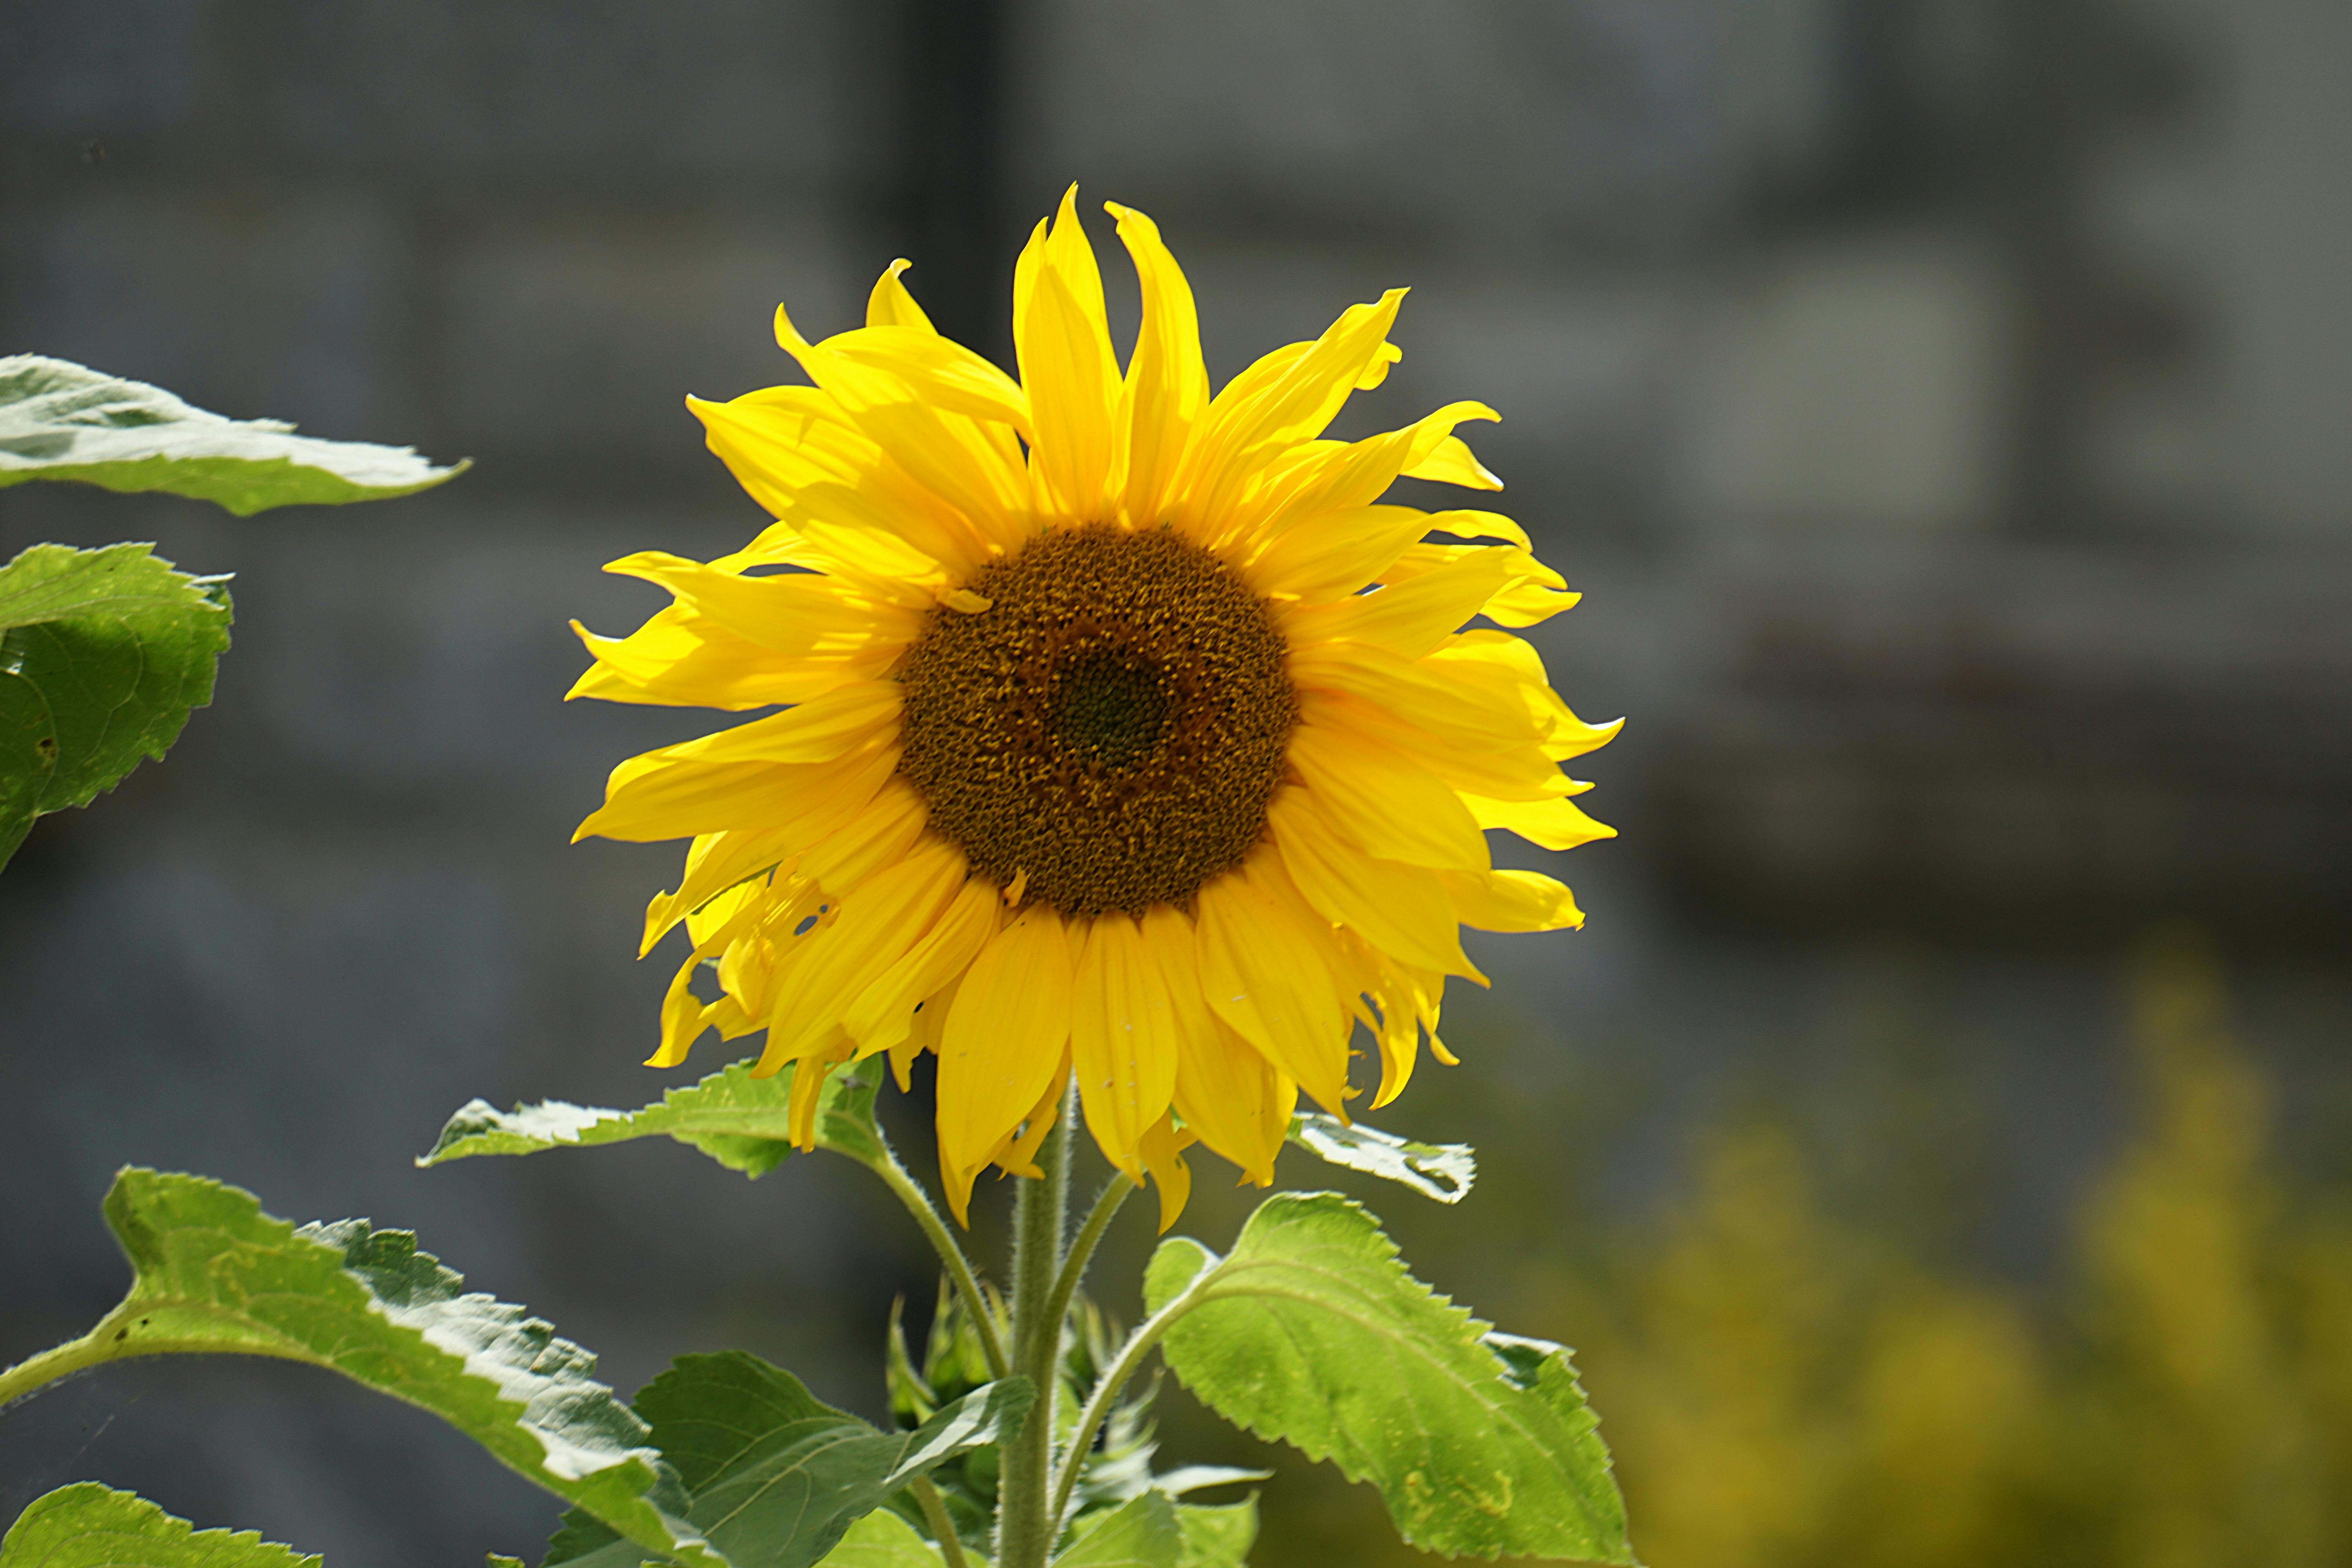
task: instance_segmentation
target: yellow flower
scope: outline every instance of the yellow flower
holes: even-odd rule
[[[776,333],[814,384],[689,405],[736,478],[778,521],[740,552],[706,564],[647,551],[608,568],[665,587],[675,600],[625,639],[579,632],[596,660],[571,695],[777,712],[624,763],[579,834],[642,841],[693,836],[680,886],[648,907],[644,950],[683,921],[694,947],[667,996],[656,1066],[677,1065],[704,1030],[767,1036],[758,1072],[795,1068],[794,1136],[812,1140],[817,1089],[838,1064],[887,1051],[902,1085],[915,1055],[937,1053],[940,1170],[959,1216],[983,1166],[1027,1173],[1071,1073],[1105,1156],[1134,1179],[1159,1178],[1164,1227],[1190,1188],[1181,1150],[1197,1139],[1266,1184],[1299,1092],[1344,1115],[1351,1031],[1360,1022],[1379,1043],[1381,1105],[1405,1087],[1424,1030],[1433,1048],[1445,976],[1480,977],[1461,952],[1457,927],[1541,931],[1581,923],[1568,889],[1543,875],[1491,868],[1483,828],[1505,828],[1555,850],[1611,835],[1569,800],[1582,789],[1556,766],[1614,736],[1568,710],[1524,640],[1466,621],[1525,627],[1575,602],[1514,521],[1494,513],[1375,504],[1399,475],[1499,489],[1452,431],[1493,411],[1456,402],[1403,429],[1349,444],[1320,438],[1350,391],[1376,386],[1400,353],[1385,341],[1403,290],[1349,309],[1318,341],[1275,350],[1210,397],[1189,285],[1143,214],[1108,207],[1140,278],[1142,325],[1123,374],[1108,333],[1100,272],[1076,216],[1075,187],[1019,257],[1013,312],[1021,382],[936,332],[891,266],[872,289],[865,328],[810,343],[780,309]],[[713,957],[721,994],[705,1004],[687,981]]]

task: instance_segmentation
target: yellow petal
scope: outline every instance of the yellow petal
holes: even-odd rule
[[[1531,871],[1499,869],[1483,873],[1454,871],[1438,873],[1461,923],[1483,930],[1513,932],[1528,932],[1581,928],[1585,919],[1568,887],[1552,879]]]
[[[1160,521],[1167,508],[1167,493],[1180,466],[1193,426],[1207,405],[1208,388],[1199,340],[1196,307],[1190,286],[1150,219],[1138,211],[1112,205],[1108,207],[1138,272],[1142,305],[1140,325],[1114,417],[1114,481],[1119,488],[1118,504],[1131,526],[1150,526]]]
[[[1505,632],[1479,629],[1458,635],[1421,662],[1420,668],[1440,672],[1443,679],[1476,685],[1494,704],[1516,699],[1537,727],[1538,746],[1548,759],[1559,762],[1588,753],[1613,740],[1622,728],[1623,720],[1595,725],[1580,720],[1550,688],[1539,655],[1525,639]]]
[[[1021,384],[978,353],[936,332],[927,324],[871,326],[830,337],[820,346],[824,353],[886,374],[924,403],[981,423],[1005,426],[1026,435],[1033,429],[1031,404]]]
[[[831,921],[802,940],[807,952],[775,991],[763,1067],[803,1057],[826,1035],[839,1028],[851,1004],[919,942],[964,884],[965,864],[961,850],[936,837],[916,846],[902,859],[877,872],[853,893],[842,898]]]
[[[1424,1026],[1433,1030],[1444,974],[1402,963],[1359,940],[1353,944],[1357,968],[1351,979],[1378,1009],[1378,1017],[1358,1015],[1374,1035],[1381,1058],[1381,1079],[1371,1102],[1374,1110],[1384,1106],[1399,1096],[1409,1083],[1417,1064],[1420,1036]]]
[[[1496,512],[1473,510],[1451,510],[1431,514],[1432,531],[1446,532],[1464,539],[1477,540],[1490,538],[1505,540],[1532,552],[1532,542],[1525,529],[1514,520]]]
[[[1352,693],[1308,688],[1298,694],[1302,727],[1310,724],[1344,739],[1351,748],[1391,756],[1422,767],[1454,791],[1510,800],[1547,799],[1575,793],[1578,786],[1535,746],[1477,749],[1443,739]]]
[[[982,537],[1007,547],[1029,530],[1028,481],[1009,427],[935,406],[898,368],[829,351],[823,345],[808,343],[780,308],[777,317],[777,338],[864,434],[924,489],[959,513]]]
[[[888,1048],[891,1067],[897,1085],[903,1093],[910,1089],[910,1071],[915,1058],[927,1051],[936,1056],[944,1030],[944,1023],[967,967],[957,971],[940,991],[923,1000],[914,1016],[908,1036]]]
[[[1386,338],[1407,290],[1392,289],[1377,302],[1349,306],[1323,335],[1258,383],[1237,377],[1244,395],[1219,395],[1209,411],[1218,446],[1210,459],[1244,454],[1262,447],[1286,445],[1319,437],[1371,364],[1385,361]]]
[[[1247,508],[1237,514],[1232,535],[1245,550],[1255,548],[1249,542],[1277,540],[1295,529],[1315,530],[1322,513],[1370,505],[1390,488],[1410,458],[1464,420],[1496,418],[1493,409],[1475,402],[1457,402],[1436,411],[1409,426],[1342,447],[1317,468],[1313,482],[1288,490],[1278,504],[1252,518]],[[1390,561],[1384,558],[1345,591],[1360,587]],[[1390,559],[1412,541],[1404,541]]]
[[[814,388],[767,388],[719,405],[688,398],[688,408],[706,425],[707,443],[752,498],[782,521],[799,527],[814,519],[898,538],[961,575],[987,555],[990,534],[903,470],[827,394]]]
[[[1164,1115],[1144,1131],[1139,1141],[1140,1160],[1157,1184],[1160,1216],[1159,1232],[1164,1235],[1179,1218],[1189,1199],[1192,1174],[1181,1151],[1192,1138],[1177,1131],[1169,1117]]]
[[[623,763],[608,779],[605,805],[576,828],[573,842],[591,835],[631,841],[651,841],[740,827],[772,826],[793,830],[797,847],[817,842],[865,807],[897,765],[900,749],[891,744],[853,753],[833,762],[804,764],[680,762],[642,757]]]
[[[1383,342],[1374,359],[1355,383],[1355,389],[1360,391],[1375,390],[1385,382],[1390,368],[1402,359],[1402,350],[1393,343]]]
[[[1533,580],[1524,579],[1507,585],[1486,604],[1482,612],[1499,626],[1521,629],[1539,624],[1581,602],[1580,593],[1557,590]]]
[[[1058,1120],[1071,1070],[1066,1052],[1036,1105],[992,1154],[992,1160],[1008,1173],[1031,1179],[1042,1179],[1043,1172],[1034,1165],[1034,1156]]]
[[[1212,879],[1198,894],[1198,951],[1202,988],[1213,1013],[1334,1114],[1345,1114],[1348,1017],[1325,955],[1333,942],[1328,922],[1301,901],[1283,898],[1275,884],[1286,877],[1263,849],[1240,869]]]
[[[682,605],[662,609],[626,638],[606,638],[589,632],[575,620],[571,626],[596,661],[565,695],[618,701],[696,706],[732,710],[804,701],[848,682],[876,676],[900,654],[898,647],[881,642],[805,657],[784,656],[728,632]]]
[[[877,282],[869,295],[866,316],[867,326],[904,326],[933,331],[932,323],[908,291],[902,280],[902,275],[911,265],[906,258],[899,258],[893,261]]]
[[[1294,685],[1303,691],[1341,691],[1375,703],[1445,745],[1487,750],[1538,747],[1549,731],[1539,722],[1516,676],[1489,665],[1405,659],[1375,643],[1343,641],[1311,644],[1292,650],[1288,668]]]
[[[963,978],[940,1038],[938,1100],[943,1183],[968,1194],[971,1179],[1048,1087],[1067,1052],[1073,964],[1069,940],[1058,913],[1032,905],[988,942]]]
[[[1361,589],[1403,549],[1427,531],[1426,514],[1414,508],[1369,505],[1325,512],[1274,539],[1243,568],[1245,580],[1262,595],[1293,599],[1310,605],[1328,602]]]
[[[766,920],[772,903],[793,899],[798,883],[788,875],[781,882],[773,877],[753,877],[745,879],[698,904],[689,913],[687,922],[690,941],[697,946],[706,945],[719,932],[745,929],[736,917],[750,909],[757,920]]]
[[[661,1013],[662,1041],[645,1065],[656,1068],[676,1067],[685,1060],[690,1047],[704,1027],[704,1006],[688,988],[688,981],[704,962],[753,923],[761,912],[756,901],[748,900],[718,928],[700,939],[677,971],[667,991]]]
[[[1417,458],[1403,469],[1405,477],[1447,483],[1485,490],[1498,490],[1504,488],[1503,482],[1475,458],[1467,445],[1457,437],[1448,434],[1432,447],[1427,455]]]
[[[1049,219],[1040,218],[1016,260],[1013,281],[1013,340],[1017,345],[1025,331],[1027,315],[1033,300],[1038,277],[1043,269],[1045,245],[1051,225]]]
[[[815,1146],[815,1117],[824,1082],[845,1058],[845,1049],[837,1039],[829,1051],[815,1053],[798,1058],[788,1102],[788,1130],[791,1142],[802,1152],[813,1152]]]
[[[1163,1119],[1171,1101],[1177,1070],[1174,1012],[1158,964],[1135,921],[1113,912],[1097,919],[1087,932],[1074,977],[1071,1052],[1087,1121],[1108,1160],[1139,1184],[1144,1180],[1138,1144],[1146,1130]]]
[[[660,552],[643,552],[609,563],[604,570],[653,582],[724,629],[776,652],[795,656],[848,652],[879,641],[904,647],[922,629],[921,610],[905,605],[877,602],[838,578],[813,574],[745,577]]]
[[[1184,1037],[1174,1103],[1176,1111],[1201,1137],[1202,1143],[1237,1166],[1248,1180],[1263,1187],[1272,1183],[1275,1161],[1286,1141],[1297,1093],[1295,1085],[1286,1079],[1243,1037],[1213,1015],[1205,1033]]]
[[[1380,358],[1404,290],[1391,290],[1377,304],[1350,306],[1322,337],[1274,370],[1255,377],[1247,372],[1216,397],[1204,413],[1201,432],[1186,459],[1181,517],[1188,533],[1197,536],[1231,512],[1261,451],[1318,438],[1366,372]]]
[[[1063,516],[1090,521],[1102,514],[1112,451],[1111,417],[1119,383],[1104,329],[1087,317],[1060,270],[1049,263],[1041,274],[1018,350],[1024,382],[1032,402],[1038,435],[1030,460]]]
[[[1615,829],[1591,819],[1572,801],[1563,798],[1532,802],[1497,801],[1467,795],[1464,800],[1482,828],[1505,829],[1547,849],[1565,850],[1591,841],[1617,837]]]
[[[1354,743],[1342,731],[1318,721],[1320,708],[1301,702],[1301,721],[1292,733],[1287,753],[1292,767],[1349,840],[1367,852],[1381,858],[1436,868],[1486,868],[1490,859],[1477,822],[1452,791],[1427,770],[1397,754]]]
[[[828,762],[893,737],[898,731],[903,689],[894,680],[851,683],[784,710],[646,754],[668,762],[736,763],[748,762],[800,763]]]
[[[789,858],[791,836],[773,829],[735,829],[698,836],[689,847],[679,887],[675,892],[657,895],[648,905],[639,956],[644,956],[680,919],[749,879],[775,868]]]
[[[1283,627],[1296,647],[1313,641],[1349,639],[1373,642],[1409,660],[1424,657],[1476,614],[1517,574],[1517,565],[1506,547],[1474,548],[1461,557],[1405,581],[1327,605],[1287,609],[1282,615]]]
[[[838,828],[804,847],[797,861],[797,872],[833,896],[851,894],[878,869],[899,859],[920,837],[928,816],[921,799],[903,776],[895,774],[886,780],[871,799]]]
[[[1092,323],[1107,356],[1110,353],[1104,288],[1097,258],[1078,216],[1076,184],[1067,186],[1048,231],[1042,258],[1045,270],[1059,275],[1076,304]]]
[[[844,1016],[844,1027],[858,1044],[860,1056],[888,1049],[903,1083],[905,1073],[898,1056],[899,1047],[916,1034],[917,1006],[952,985],[1002,927],[998,890],[982,879],[968,879],[928,931],[894,964],[854,999]]]
[[[1325,919],[1351,930],[1377,948],[1409,963],[1485,982],[1462,951],[1451,901],[1435,874],[1417,867],[1373,859],[1341,837],[1309,790],[1286,784],[1268,806],[1267,820],[1290,876],[1305,898]]]
[[[1288,1109],[1275,1113],[1278,1096],[1276,1070],[1255,1048],[1213,1013],[1202,986],[1197,931],[1193,920],[1172,907],[1158,906],[1147,912],[1142,924],[1146,948],[1158,970],[1161,992],[1168,999],[1173,1022],[1178,1067],[1172,1099],[1178,1113],[1210,1148],[1239,1166],[1262,1186],[1271,1182],[1273,1159],[1287,1132]]]

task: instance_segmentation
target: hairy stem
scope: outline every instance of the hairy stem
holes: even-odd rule
[[[992,1314],[970,1264],[927,1193],[906,1169],[885,1142],[880,1159],[860,1161],[877,1173],[911,1215],[944,1266],[973,1324],[992,1378],[1002,1379],[1013,1369]]]
[[[1054,1321],[1063,1322],[1097,1244],[1126,1199],[1137,1190],[1134,1182],[1122,1173],[1115,1173],[1108,1185],[1101,1192],[1072,1241],[1054,1287],[1051,1310]]]
[[[1012,1370],[1029,1378],[1036,1394],[1019,1436],[1001,1450],[996,1568],[1044,1568],[1057,1535],[1047,1508],[1062,1322],[1050,1313],[1066,1225],[1070,1129],[1076,1111],[1074,1091],[1065,1098],[1062,1112],[1039,1153],[1042,1180],[1018,1180],[1014,1227]]]
[[[940,1495],[928,1476],[919,1476],[908,1487],[931,1530],[946,1568],[968,1568],[968,1562],[960,1539]]]
[[[1096,1437],[1126,1385],[1171,1324],[1201,1302],[1202,1288],[1219,1269],[1213,1260],[1186,1288],[1134,1331],[1094,1390],[1080,1416],[1056,1477],[1048,1518],[1056,1534]]]

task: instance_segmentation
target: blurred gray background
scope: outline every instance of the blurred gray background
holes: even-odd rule
[[[1595,1200],[1634,1211],[1674,1180],[1677,1130],[1730,1095],[1763,1093],[1834,1119],[1858,1068],[1836,1022],[1893,994],[1934,1025],[1942,1071],[1975,1086],[1988,1266],[2032,1277],[2118,1119],[2112,965],[2152,925],[2184,918],[2215,934],[2314,1159],[2339,1161],[2352,880],[2352,8],[2325,0],[0,0],[0,342],[164,384],[204,407],[477,463],[450,488],[390,505],[236,518],[187,502],[36,485],[0,492],[0,558],[33,542],[149,539],[186,570],[236,573],[236,644],[179,749],[89,810],[44,819],[0,883],[0,1363],[79,1331],[122,1286],[98,1200],[125,1161],[212,1173],[295,1219],[370,1214],[597,1350],[625,1391],[678,1352],[743,1343],[803,1372],[821,1394],[879,1414],[877,1312],[930,1273],[885,1198],[814,1158],[752,1185],[667,1144],[416,1173],[409,1162],[467,1097],[641,1103],[665,961],[630,962],[644,900],[675,875],[677,847],[565,844],[618,758],[707,726],[707,715],[557,701],[583,660],[565,618],[617,634],[664,601],[597,566],[636,548],[719,554],[760,526],[680,404],[799,378],[768,331],[778,300],[813,334],[853,325],[872,277],[895,255],[942,326],[1002,359],[1013,250],[1068,183],[1152,213],[1194,281],[1213,376],[1405,283],[1399,370],[1349,416],[1350,434],[1476,396],[1506,416],[1467,434],[1585,605],[1537,632],[1559,688],[1587,718],[1632,717],[1622,740],[1580,766],[1622,837],[1560,860],[1592,918],[1586,933],[1481,942],[1496,993],[1457,994],[1456,1073],[1601,1142]],[[118,1366],[0,1416],[0,1518],[66,1479],[131,1485],[203,1524],[257,1528],[352,1568],[536,1555],[554,1507],[417,1415],[283,1367]],[[1417,1136],[1480,1137],[1463,1089],[1387,1113]],[[1209,1170],[1192,1228],[1221,1246],[1238,1210]],[[1118,320],[1132,321],[1131,276],[1097,221]]]

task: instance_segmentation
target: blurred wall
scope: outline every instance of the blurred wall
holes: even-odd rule
[[[2218,931],[2310,1075],[2326,1070],[2336,1013],[2301,1005],[2343,950],[2352,889],[2352,475],[2347,12],[2316,0],[1381,1],[690,0],[667,6],[428,0],[0,0],[0,342],[166,384],[202,406],[478,462],[455,486],[394,505],[236,520],[177,501],[30,486],[0,492],[0,547],[147,537],[186,569],[236,573],[237,644],[181,747],[89,811],[45,819],[0,882],[0,1359],[77,1332],[120,1289],[97,1200],[122,1161],[205,1170],[298,1218],[370,1213],[599,1350],[625,1390],[675,1352],[742,1342],[873,1408],[872,1310],[927,1275],[867,1193],[815,1160],[750,1186],[669,1146],[414,1173],[407,1162],[467,1097],[639,1102],[661,973],[630,963],[641,900],[674,872],[674,848],[563,844],[614,761],[706,721],[555,701],[582,662],[564,620],[624,630],[660,596],[594,568],[640,547],[716,555],[758,526],[678,402],[797,377],[768,335],[778,300],[811,332],[845,327],[892,255],[943,322],[1000,355],[1010,254],[1068,181],[1152,213],[1194,279],[1214,376],[1402,282],[1403,362],[1349,433],[1477,396],[1506,416],[1470,434],[1542,549],[1589,597],[1537,637],[1579,711],[1633,721],[1588,767],[1622,837],[1567,860],[1592,928],[1478,946],[1497,991],[1457,1003],[1474,1074],[1564,1109],[1601,1065],[1645,1073],[1654,1091],[1598,1190],[1637,1206],[1674,1182],[1675,1132],[1743,1083],[1792,1098],[1854,1081],[1836,1022],[1886,966],[1932,973],[1933,1008],[1990,1109],[1977,1134],[2000,1174],[1983,1246],[2031,1273],[2118,1120],[2107,961],[2151,921],[2185,915]],[[288,1373],[121,1368],[0,1419],[0,1508],[84,1473],[360,1564],[533,1549],[551,1510],[417,1420]],[[1438,1090],[1391,1119],[1426,1136],[1484,1138]],[[1118,320],[1133,313],[1101,225]]]

